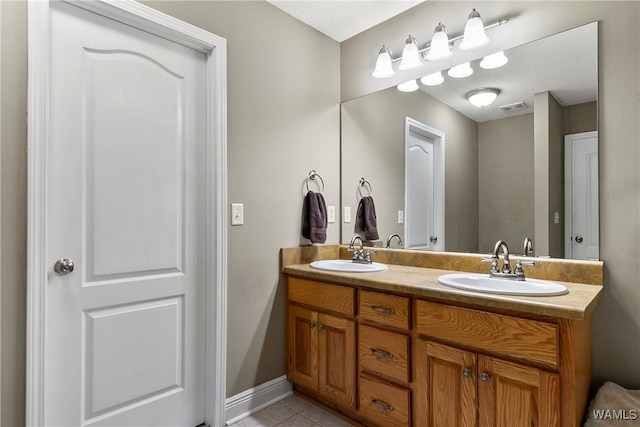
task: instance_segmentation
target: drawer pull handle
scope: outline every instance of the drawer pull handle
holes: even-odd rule
[[[376,348],[371,347],[370,350],[373,355],[379,358],[386,358],[388,359],[393,358],[393,354],[391,353],[378,351]]]
[[[371,403],[376,406],[384,410],[389,412],[394,411],[394,407],[393,406],[382,402],[372,397],[371,396],[370,401]]]
[[[379,306],[371,305],[371,309],[377,312],[387,314],[395,314],[395,310],[393,309],[384,308]]]

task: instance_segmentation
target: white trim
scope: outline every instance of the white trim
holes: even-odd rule
[[[262,409],[288,397],[293,394],[291,383],[286,379],[285,375],[252,388],[226,399],[226,425],[231,425],[261,410]]]
[[[207,194],[212,195],[207,202],[207,230],[208,238],[206,259],[216,261],[208,266],[206,283],[216,285],[207,287],[207,321],[205,367],[206,371],[205,422],[214,426],[223,425],[225,416],[226,360],[227,215],[225,207],[227,200],[226,53],[226,40],[199,28],[131,0],[64,1],[197,50],[207,55],[207,101],[209,122],[207,126]],[[26,425],[44,426],[44,387],[46,280],[48,269],[45,256],[46,208],[46,163],[45,150],[49,132],[49,12],[55,1],[28,1],[28,153],[28,203],[27,342]]]
[[[407,198],[406,183],[408,178],[407,165],[408,142],[410,133],[413,132],[424,136],[434,140],[434,198],[436,206],[434,221],[434,227],[436,235],[438,239],[432,250],[437,251],[445,251],[445,133],[439,130],[426,125],[416,120],[405,116],[405,215],[407,207]],[[405,236],[404,234],[405,247],[409,246],[409,223],[405,217]]]
[[[565,252],[564,255],[565,259],[573,259],[573,244],[572,240],[573,228],[573,214],[572,191],[573,187],[572,182],[572,155],[573,143],[578,140],[587,139],[598,137],[598,131],[592,131],[574,134],[568,134],[564,136],[564,176],[565,210],[564,214],[565,218],[564,233]]]

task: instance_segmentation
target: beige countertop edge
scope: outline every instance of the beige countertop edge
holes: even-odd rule
[[[485,307],[501,309],[524,313],[576,320],[585,320],[591,315],[603,293],[603,287],[569,282],[557,282],[564,284],[569,290],[568,295],[529,297],[479,293],[451,288],[439,284],[437,280],[440,275],[454,272],[455,271],[394,265],[388,265],[389,271],[370,273],[355,273],[335,272],[313,269],[307,263],[285,266],[282,271],[293,276],[355,286],[367,289],[401,293],[417,297],[424,297]]]

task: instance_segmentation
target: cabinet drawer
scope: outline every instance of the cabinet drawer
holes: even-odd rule
[[[490,352],[546,364],[552,366],[558,366],[558,332],[557,325],[543,322],[446,305],[418,300],[416,304],[416,328],[418,333],[428,336]]]
[[[288,277],[288,299],[291,301],[312,306],[329,311],[336,312],[352,316],[355,314],[355,289],[353,288],[308,280],[292,277]]]
[[[404,382],[409,382],[408,356],[409,352],[409,337],[400,334],[382,330],[372,327],[364,325],[359,325],[359,365],[361,369],[366,369],[392,378]]]
[[[360,377],[359,385],[360,385],[359,397],[360,411],[361,415],[373,421],[375,424],[385,426],[409,426],[409,418],[410,390],[378,382],[364,377]]]
[[[409,330],[409,310],[410,302],[409,298],[368,291],[359,291],[359,315],[361,319],[375,322],[394,327]]]

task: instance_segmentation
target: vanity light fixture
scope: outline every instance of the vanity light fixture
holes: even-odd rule
[[[371,75],[375,78],[388,78],[395,74],[392,64],[397,61],[401,61],[398,69],[407,70],[418,68],[423,65],[423,60],[434,61],[448,58],[453,55],[452,49],[455,43],[460,40],[460,49],[469,50],[483,47],[489,42],[489,38],[485,35],[485,30],[507,23],[507,19],[498,20],[492,24],[483,27],[483,23],[478,12],[473,8],[465,28],[465,34],[449,38],[446,26],[441,22],[436,26],[431,41],[427,43],[420,49],[416,39],[410,35],[404,46],[402,57],[393,58],[391,50],[388,46],[383,45],[378,54],[375,70]]]
[[[436,86],[444,82],[444,77],[443,77],[441,72],[439,70],[438,72],[427,75],[422,77],[420,80],[421,83],[427,86]]]
[[[397,89],[402,92],[414,92],[418,90],[419,88],[418,84],[417,84],[416,80],[410,80],[406,82],[398,85]]]
[[[469,76],[473,74],[473,70],[471,67],[469,62],[466,62],[459,65],[453,67],[448,70],[448,76],[455,78],[464,78]]]
[[[379,54],[376,62],[376,66],[375,70],[372,75],[375,78],[387,78],[395,75],[392,65],[392,60],[391,56],[392,52],[390,48],[385,45],[383,45],[379,52]]]
[[[468,92],[465,96],[468,101],[473,105],[477,107],[484,107],[490,105],[497,97],[500,92],[500,90],[496,88],[480,88]]]
[[[417,40],[410,34],[406,41],[403,51],[401,63],[398,68],[401,70],[408,70],[418,68],[422,66],[422,61],[420,57],[419,50],[417,44]]]
[[[461,50],[473,50],[485,46],[489,43],[489,39],[485,34],[483,22],[475,7],[470,14],[464,30],[464,36],[462,41],[459,46]]]
[[[507,58],[502,50],[493,54],[484,57],[480,63],[480,67],[484,69],[493,69],[498,68],[504,65],[508,62],[508,58]]]
[[[435,61],[445,59],[451,57],[453,53],[450,48],[448,35],[446,26],[441,22],[440,22],[434,31],[433,37],[432,37],[428,53],[426,55],[426,59],[430,61]]]

